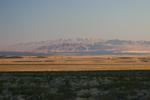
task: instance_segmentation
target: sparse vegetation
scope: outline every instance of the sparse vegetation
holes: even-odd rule
[[[11,59],[7,58],[1,58],[0,61],[0,100],[150,100],[150,85],[149,71],[145,71],[150,69],[149,63],[150,65],[149,57],[126,57],[106,56],[53,56],[45,57],[27,56],[22,57],[11,57]],[[119,71],[123,69],[125,71]],[[137,71],[132,71],[136,69]],[[139,70],[144,70],[140,72]]]
[[[6,58],[1,58],[0,61],[0,71],[75,71],[100,70],[149,70],[150,68],[150,57],[134,56],[115,56],[107,55],[103,55],[101,56],[47,56],[43,57],[31,56],[16,57]]]
[[[150,98],[150,79],[147,75],[148,75],[148,72],[129,71],[123,72],[120,71],[116,72],[108,72],[105,71],[101,72],[61,72],[29,73],[0,73],[0,100],[149,100]],[[139,73],[144,73],[142,77],[137,75],[142,75]],[[136,76],[130,77],[131,74]]]

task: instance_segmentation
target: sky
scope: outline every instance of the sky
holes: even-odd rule
[[[21,42],[40,41],[61,38],[79,38],[77,37],[86,38],[90,38],[115,39],[138,40],[150,40],[150,0],[0,0],[0,47]]]

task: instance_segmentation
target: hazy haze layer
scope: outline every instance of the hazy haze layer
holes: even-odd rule
[[[74,37],[72,38],[81,37],[97,37],[106,39],[115,38],[133,40],[149,40],[150,36],[150,32],[149,28],[150,24],[150,12],[149,14],[150,8],[150,0],[0,0],[0,47],[7,45],[12,44],[23,42],[36,41],[47,40],[57,38],[67,38]]]

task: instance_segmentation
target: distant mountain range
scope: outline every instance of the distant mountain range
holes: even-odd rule
[[[75,39],[60,39],[44,41],[36,42],[22,43],[13,45],[1,50],[0,55],[4,54],[5,51],[5,54],[12,52],[19,53],[28,54],[32,55],[33,54],[41,54],[47,55],[45,54],[51,55],[60,54],[67,54],[72,55],[72,54],[76,55],[76,54],[80,55],[84,55],[109,54],[145,54],[149,54],[150,52],[150,41],[135,41],[123,40],[115,39],[111,40],[95,39],[82,38],[79,38]]]

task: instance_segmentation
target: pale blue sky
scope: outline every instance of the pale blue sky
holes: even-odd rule
[[[46,40],[58,38],[67,38],[74,37],[72,38],[81,37],[95,37],[104,39],[119,38],[117,39],[146,40],[150,40],[150,0],[0,0],[0,46],[17,43],[21,42],[36,41]]]

